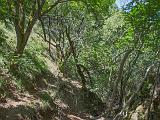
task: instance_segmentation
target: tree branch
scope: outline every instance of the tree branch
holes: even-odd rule
[[[123,108],[120,113],[117,114],[113,120],[117,120],[118,117],[122,115],[122,114],[130,103],[131,103],[136,96],[142,88],[146,80],[147,80],[148,74],[151,69],[155,64],[153,64],[147,68],[144,78],[137,89],[137,90],[129,99],[126,103],[124,107]]]

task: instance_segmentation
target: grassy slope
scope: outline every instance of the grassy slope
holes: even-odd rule
[[[86,120],[89,113],[99,114],[97,111],[103,110],[97,106],[101,106],[99,102],[95,102],[93,98],[87,98],[88,103],[84,102],[84,95],[81,91],[81,86],[79,82],[63,78],[58,69],[57,65],[50,58],[47,52],[47,44],[43,42],[41,38],[39,38],[33,31],[23,57],[19,59],[13,57],[15,46],[15,39],[16,39],[14,31],[6,29],[4,25],[0,25],[0,85],[0,120],[50,120],[55,119],[66,120],[74,116],[68,116],[71,114],[78,116],[84,117]],[[14,63],[19,63],[17,70],[10,71],[10,64]],[[89,108],[92,108],[93,104],[95,109],[89,110]],[[91,96],[95,97],[94,95]]]

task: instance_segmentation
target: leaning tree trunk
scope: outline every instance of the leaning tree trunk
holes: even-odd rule
[[[14,53],[21,55],[23,54],[25,47],[28,41],[30,35],[32,31],[32,29],[36,22],[41,16],[42,9],[45,3],[45,0],[44,0],[41,2],[38,0],[38,1],[34,3],[33,8],[30,12],[31,14],[32,12],[31,16],[27,16],[33,19],[29,19],[27,23],[26,14],[27,14],[25,6],[25,2],[22,0],[18,0],[20,1],[14,1],[14,4],[15,12],[13,12],[14,16],[13,22],[15,27],[16,35],[17,39],[16,52]],[[36,9],[36,5],[38,6]]]
[[[82,85],[82,89],[85,90],[87,89],[86,84],[86,79],[83,72],[81,68],[81,66],[78,62],[78,60],[74,46],[74,44],[72,40],[71,41],[70,32],[70,28],[66,28],[66,32],[65,30],[67,38],[69,42],[71,52],[73,56],[76,66],[77,72],[81,79]]]
[[[33,22],[35,22],[33,23],[29,26],[28,27],[26,31],[24,32],[20,32],[25,30],[22,29],[18,30],[16,30],[17,43],[16,46],[16,53],[15,51],[16,55],[22,55],[24,51],[26,45],[28,41],[30,35],[33,27],[34,25],[37,20],[36,18]]]
[[[118,72],[118,75],[113,87],[113,91],[111,96],[111,100],[112,100],[110,104],[109,105],[108,110],[111,111],[112,111],[113,107],[114,99],[115,101],[116,94],[118,90],[117,91],[118,88],[117,87],[120,82],[122,83],[123,77],[123,73],[125,64],[127,59],[132,51],[130,48],[129,50],[127,50],[125,54],[124,55],[124,56],[121,61]]]

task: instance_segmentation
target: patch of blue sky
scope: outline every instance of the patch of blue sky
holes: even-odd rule
[[[133,0],[116,0],[116,2],[115,2],[119,9],[120,8],[121,8],[131,2]]]

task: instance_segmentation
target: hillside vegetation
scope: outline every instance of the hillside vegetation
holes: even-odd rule
[[[123,1],[105,0],[32,0],[19,0],[15,1],[5,0],[0,0],[0,120],[159,120],[160,118],[160,4],[159,0],[151,1],[153,0],[131,0],[124,4]]]

